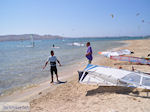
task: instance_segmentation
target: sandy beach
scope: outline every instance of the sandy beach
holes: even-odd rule
[[[135,89],[137,90],[132,90],[128,88],[122,87],[113,87],[86,85],[85,85],[78,83],[78,76],[77,71],[79,70],[83,70],[84,66],[80,63],[82,65],[76,66],[76,68],[72,70],[72,74],[67,83],[58,86],[54,89],[52,91],[42,92],[35,98],[31,101],[30,102],[31,108],[31,112],[149,112],[150,110],[150,100],[148,96],[147,98],[147,92],[142,92],[141,90]],[[93,64],[100,65],[108,66],[112,67],[117,68],[121,66],[122,68],[127,70],[131,70],[132,65],[133,65],[135,69],[144,72],[150,72],[149,70],[149,66],[147,65],[141,65],[133,64],[126,62],[117,61],[111,60],[107,58],[103,58],[100,56],[98,56],[94,58]],[[119,49],[128,49],[135,52],[132,54],[132,56],[141,57],[147,57],[147,54],[149,54],[150,48],[150,40],[130,40],[126,41],[123,41],[129,45],[121,48],[116,48]]]
[[[71,0],[4,0],[0,0],[0,4],[1,8],[0,12],[1,16],[0,25],[0,112],[82,112],[150,112],[150,11],[150,0]]]

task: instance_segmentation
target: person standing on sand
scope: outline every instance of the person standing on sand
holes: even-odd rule
[[[51,83],[53,83],[53,72],[55,72],[57,80],[57,82],[60,82],[58,79],[57,69],[56,64],[56,60],[58,62],[61,67],[61,65],[59,61],[56,57],[55,55],[54,57],[54,51],[52,49],[51,54],[51,55],[46,62],[44,67],[43,68],[44,70],[47,65],[49,61],[50,62],[50,66],[51,78]]]
[[[92,49],[90,45],[90,41],[89,43],[88,41],[86,45],[88,49],[87,50],[86,57],[88,60],[88,64],[92,64],[91,63],[93,59],[92,54]]]

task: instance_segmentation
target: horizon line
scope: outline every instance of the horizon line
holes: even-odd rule
[[[33,35],[46,36],[56,36],[64,38],[103,38],[116,37],[146,37],[150,36],[150,34],[148,35],[129,35],[115,36],[63,36],[59,35],[47,34],[39,34],[33,33],[35,34],[31,33],[26,33],[28,34],[6,34],[0,35],[1,36],[17,36],[21,35],[19,36],[24,35]]]

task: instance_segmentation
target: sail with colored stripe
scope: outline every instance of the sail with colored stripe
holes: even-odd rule
[[[150,65],[150,60],[144,59],[146,58],[141,58],[128,56],[110,56],[110,59],[116,60],[125,61],[137,63],[142,64],[146,64]]]

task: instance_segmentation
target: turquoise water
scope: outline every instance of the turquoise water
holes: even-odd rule
[[[42,68],[45,63],[45,62],[50,54],[50,50],[54,50],[55,54],[60,61],[62,65],[63,65],[59,71],[60,73],[63,68],[69,66],[75,62],[77,62],[84,58],[85,58],[86,49],[85,43],[90,40],[93,50],[93,54],[96,55],[98,51],[102,51],[123,45],[123,44],[116,41],[119,39],[110,39],[90,38],[92,39],[84,38],[73,38],[69,39],[65,38],[66,39],[61,39],[41,40],[35,40],[35,47],[31,47],[31,42],[30,40],[24,41],[12,41],[0,42],[0,93],[2,93],[7,90],[13,89],[19,87],[23,87],[29,84],[35,84],[39,82],[44,79],[47,79],[50,75],[48,68],[47,68],[43,73]],[[57,48],[52,48],[53,43],[56,47]],[[77,46],[79,44],[83,45],[84,43],[84,46]],[[77,45],[73,45],[74,41]]]

